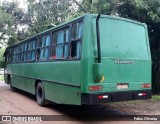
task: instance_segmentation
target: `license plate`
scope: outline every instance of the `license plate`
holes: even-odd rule
[[[128,84],[118,84],[117,87],[117,89],[127,89],[128,88]]]

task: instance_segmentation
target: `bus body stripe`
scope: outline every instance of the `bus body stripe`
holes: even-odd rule
[[[5,75],[10,75],[19,77],[31,79],[44,81],[53,83],[58,84],[60,84],[74,87],[79,87],[80,89],[80,85],[72,84],[71,84],[64,82],[59,82],[51,80],[46,80],[38,78],[29,77],[16,75],[5,73]]]

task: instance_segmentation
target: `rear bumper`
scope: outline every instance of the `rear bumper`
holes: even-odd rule
[[[91,94],[86,93],[82,93],[81,96],[82,104],[94,105],[102,103],[115,102],[122,101],[137,100],[146,99],[150,99],[152,94],[151,90],[141,90],[139,91],[128,91],[120,92],[104,93],[89,93]],[[141,95],[141,94],[145,94],[146,95]],[[101,97],[105,96],[104,97],[104,98]]]

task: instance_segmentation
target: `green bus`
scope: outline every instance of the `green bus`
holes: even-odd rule
[[[7,48],[4,55],[6,64],[5,71],[5,82],[11,86],[11,88],[16,88],[30,93],[36,95],[37,102],[41,106],[45,106],[45,99],[59,104],[66,104],[81,105],[85,104],[89,105],[93,105],[110,102],[133,100],[147,99],[151,98],[151,59],[149,42],[147,28],[145,24],[135,21],[118,17],[114,17],[105,15],[90,14],[86,14],[56,27],[54,27]]]

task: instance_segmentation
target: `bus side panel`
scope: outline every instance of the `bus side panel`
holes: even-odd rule
[[[17,77],[13,75],[9,78],[11,78],[11,85],[14,87],[20,88],[20,87],[17,82]]]
[[[63,104],[68,104],[81,105],[81,101],[80,88],[76,87],[69,86],[58,84],[57,84],[50,82],[43,82],[45,93],[46,99],[50,101],[52,101],[56,103]]]
[[[18,85],[22,87],[19,89],[21,89],[30,93],[35,94],[35,79],[30,79],[21,77],[17,77],[17,83],[20,84]]]
[[[81,98],[80,89],[79,87],[65,86],[67,85],[57,84],[52,82],[48,82],[42,81],[43,85],[44,85],[45,93],[45,98],[50,101],[52,101],[56,103],[65,104],[70,104],[81,105]],[[11,78],[12,82],[12,86],[22,90],[28,92],[32,94],[35,94],[35,79],[30,79],[22,77],[14,76],[12,74]]]
[[[56,61],[52,62],[47,62],[29,63],[9,64],[6,70],[6,74],[11,75],[12,86],[30,93],[35,94],[35,83],[37,80],[43,82],[46,94],[46,99],[57,103],[74,104],[78,105],[81,104],[80,93],[80,83],[81,61]],[[59,95],[55,96],[54,93],[59,93]]]
[[[28,92],[32,94],[35,94],[35,79],[31,79],[17,76],[11,75],[12,86],[24,91]]]

